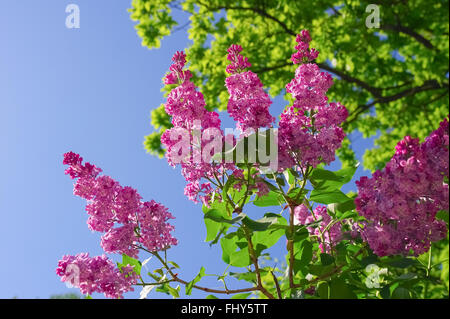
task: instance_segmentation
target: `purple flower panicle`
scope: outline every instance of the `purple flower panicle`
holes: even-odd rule
[[[177,244],[177,240],[170,234],[174,228],[167,220],[174,218],[164,206],[153,201],[143,203],[142,198],[136,190],[128,186],[122,187],[120,183],[108,176],[99,176],[100,169],[88,163],[82,164],[83,158],[73,152],[64,153],[63,163],[70,166],[65,173],[77,180],[74,186],[74,194],[87,200],[86,211],[89,216],[87,223],[89,228],[94,231],[102,232],[101,245],[105,252],[125,254],[137,258],[139,245],[143,245],[148,250],[153,251],[162,250]]]
[[[358,195],[355,201],[357,211],[367,219],[360,231],[363,238],[377,255],[382,256],[398,254],[417,256],[428,251],[432,242],[440,240],[446,236],[447,230],[445,222],[435,218],[438,211],[442,210],[449,211],[449,186],[444,181],[444,177],[448,178],[449,152],[448,135],[449,131],[448,120],[444,119],[437,130],[431,133],[422,144],[416,139],[407,136],[397,144],[395,153],[384,169],[374,172],[371,178],[363,177],[356,182],[358,189]]]
[[[122,298],[124,293],[134,290],[132,285],[136,284],[138,278],[137,274],[133,271],[133,266],[128,265],[119,270],[113,262],[104,255],[90,258],[88,253],[81,253],[74,256],[66,255],[59,261],[56,271],[57,275],[61,277],[61,281],[68,283],[77,288],[79,288],[82,294],[92,295],[95,292],[102,293],[108,298]]]

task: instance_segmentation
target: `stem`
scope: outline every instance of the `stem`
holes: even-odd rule
[[[274,180],[278,187],[283,197],[289,208],[289,228],[290,238],[288,238],[287,247],[286,247],[289,253],[289,266],[288,270],[289,282],[290,287],[292,288],[294,287],[293,272],[293,267],[295,259],[294,256],[294,243],[293,239],[294,235],[294,209],[295,209],[294,205],[290,199],[285,193],[275,176]],[[305,182],[304,182],[300,192],[301,193],[303,189]]]
[[[208,180],[212,183],[217,187],[223,190],[224,186],[220,181],[216,174],[214,172],[214,176],[218,184],[217,184],[209,178],[207,176],[206,179]],[[226,196],[225,200],[231,205],[232,209],[233,210],[234,210],[236,205],[235,204],[231,198],[230,198],[228,194],[225,194]]]
[[[304,171],[300,168],[303,178],[299,193],[294,200],[294,202],[290,201],[290,199],[285,196],[284,197],[289,207],[290,216],[289,217],[289,229],[290,237],[288,240],[287,249],[289,252],[289,267],[288,271],[289,277],[289,284],[292,289],[295,285],[294,280],[294,265],[295,261],[294,244],[294,215],[295,205],[302,194],[304,189],[306,185],[308,174],[309,167],[305,168],[305,173],[302,172]],[[301,201],[303,202],[307,199],[305,198]],[[281,189],[280,184],[279,187]]]
[[[294,280],[294,265],[295,261],[294,248],[294,209],[295,208],[290,205],[289,204],[290,218],[289,217],[290,237],[292,238],[288,239],[288,241],[287,248],[289,252],[289,267],[288,271],[289,277],[289,283],[291,288],[295,287]]]
[[[279,284],[278,280],[275,275],[273,271],[271,271],[271,274],[275,283],[276,288],[277,292],[278,299],[283,299],[282,296],[281,290]]]
[[[239,289],[230,290],[228,289],[222,290],[209,288],[196,285],[193,285],[193,288],[207,292],[213,293],[226,294],[233,294],[237,293],[250,292],[260,290],[258,287],[255,287]],[[167,270],[170,275],[171,275],[172,279],[165,281],[168,282],[176,282],[180,283],[184,285],[188,285],[190,283],[182,279],[178,278],[177,274],[174,274],[170,268],[161,256],[156,251],[154,252],[149,251],[142,247],[139,248],[151,254],[157,258],[163,265]],[[141,284],[137,284],[143,286],[147,285],[162,284],[160,283],[154,283],[148,284],[145,283]]]
[[[432,252],[432,247],[431,245],[428,254],[428,262],[426,272],[426,276],[427,280],[425,284],[424,291],[424,299],[427,299],[428,291],[429,282],[428,279],[430,275],[431,270]]]
[[[246,226],[244,224],[243,226],[244,234],[245,234],[248,244],[248,248],[250,257],[253,264],[254,265],[257,278],[257,286],[256,288],[260,291],[267,297],[270,299],[275,299],[275,297],[271,294],[263,287],[258,262],[251,238],[251,236]]]
[[[333,270],[308,282],[308,286],[304,288],[302,284],[295,284],[293,288],[292,286],[291,289],[294,288],[301,288],[304,290],[311,287],[314,283],[332,276],[333,275],[339,272],[347,264],[341,264],[343,265],[336,266]],[[364,250],[364,248],[362,248],[354,255],[354,259],[355,258],[361,254]],[[286,291],[287,289],[283,290]]]
[[[214,186],[218,187],[220,186],[211,179],[207,177],[204,178],[206,179],[214,185]]]
[[[248,196],[249,192],[250,185],[251,173],[251,165],[248,165],[247,170],[247,185],[245,193],[245,196],[243,197],[241,205],[240,204],[239,210],[242,211],[243,207],[244,206]]]

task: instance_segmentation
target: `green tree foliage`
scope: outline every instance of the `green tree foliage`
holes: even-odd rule
[[[190,70],[195,73],[195,81],[204,95],[209,109],[226,110],[228,95],[224,86],[227,48],[234,43],[241,44],[252,65],[251,70],[257,73],[273,97],[284,93],[284,87],[293,77],[295,68],[290,61],[296,34],[303,29],[310,29],[313,40],[311,45],[321,52],[317,61],[320,67],[336,77],[335,84],[329,92],[330,100],[339,101],[349,109],[350,115],[345,126],[347,133],[358,130],[366,137],[376,136],[374,148],[366,151],[364,158],[364,166],[372,170],[383,166],[391,156],[396,142],[406,135],[424,138],[448,112],[449,32],[448,1],[442,0],[385,1],[325,0],[318,1],[222,0],[132,0],[131,19],[137,22],[136,29],[144,46],[155,48],[160,46],[160,40],[178,28],[188,27],[188,34],[193,43],[186,51]],[[162,106],[152,111],[152,125],[156,130],[146,138],[145,145],[149,152],[162,156],[164,152],[159,141],[161,133],[170,126],[170,120]],[[365,21],[372,12],[366,12],[367,5],[378,4],[380,15],[380,28],[368,28]],[[348,138],[338,157],[347,164],[351,163],[354,157]],[[190,14],[189,21],[176,21],[173,17],[173,10],[182,10]]]

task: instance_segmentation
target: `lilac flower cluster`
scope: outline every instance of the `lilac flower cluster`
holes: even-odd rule
[[[319,52],[314,48],[310,49],[309,44],[312,40],[308,30],[302,30],[300,34],[297,34],[296,39],[297,45],[295,46],[296,52],[292,54],[291,59],[294,64],[308,63],[314,60],[318,57]]]
[[[298,164],[316,166],[320,163],[331,163],[335,158],[335,151],[340,147],[345,135],[343,129],[339,126],[348,116],[347,108],[339,103],[328,103],[326,93],[333,83],[332,77],[327,73],[321,72],[317,65],[309,62],[317,57],[318,51],[309,48],[310,36],[307,30],[303,30],[301,34],[297,36],[297,53],[293,55],[294,64],[301,63],[295,72],[295,77],[286,87],[287,92],[292,94],[295,99],[294,103],[282,113],[279,124],[279,168],[283,170]]]
[[[195,86],[190,80],[192,75],[189,70],[183,70],[186,63],[184,52],[177,51],[172,59],[173,63],[170,68],[170,73],[167,74],[164,81],[165,84],[177,84],[177,87],[172,90],[169,94],[165,107],[167,114],[171,115],[173,127],[180,127],[190,129],[194,129],[194,122],[199,122],[203,128],[207,128],[211,127],[220,128],[220,121],[218,113],[214,112],[210,112],[205,109],[205,103],[202,93],[198,91]]]
[[[172,245],[176,245],[177,241],[171,234],[174,228],[167,220],[174,218],[164,206],[154,201],[142,202],[141,197],[136,190],[128,186],[123,187],[116,181],[108,176],[99,176],[101,169],[89,163],[83,164],[83,158],[73,152],[64,153],[63,164],[69,165],[65,172],[73,179],[77,179],[74,188],[74,194],[88,200],[86,210],[89,216],[87,223],[89,228],[94,231],[104,232],[101,238],[101,246],[106,253],[118,253],[137,258],[138,254],[138,247],[142,246],[149,251],[157,251],[167,249]],[[63,276],[65,267],[71,261],[80,268],[80,291],[92,291],[103,292],[108,296],[119,296],[122,292],[130,290],[129,282],[124,279],[120,279],[117,273],[103,257],[90,258],[85,254],[74,256],[67,256],[63,258],[57,271],[58,275]],[[108,282],[119,287],[109,287]],[[133,276],[127,276],[128,280],[133,280]]]
[[[440,240],[446,236],[447,230],[445,222],[435,219],[437,211],[449,209],[449,191],[448,184],[444,183],[444,176],[448,181],[449,149],[449,131],[448,120],[445,119],[437,130],[431,133],[422,144],[416,139],[407,136],[397,144],[395,154],[383,170],[376,171],[371,178],[363,177],[356,183],[358,187],[358,195],[355,201],[357,211],[367,219],[360,231],[363,239],[367,241],[374,253],[380,256],[399,254],[407,255],[411,254],[416,256],[428,251],[431,242]]]
[[[58,263],[56,273],[60,276],[62,281],[80,289],[81,293],[91,295],[95,292],[102,293],[108,298],[122,298],[124,293],[134,290],[132,285],[136,284],[138,275],[133,271],[133,266],[126,266],[119,270],[113,262],[104,255],[90,258],[88,253],[82,253],[75,256],[65,255]]]
[[[173,64],[169,67],[170,72],[166,75],[163,81],[165,85],[172,84],[178,84],[188,80],[193,76],[189,70],[182,70],[186,62],[186,54],[182,51],[177,51],[172,58]]]
[[[312,213],[306,205],[302,204],[294,208],[294,224],[307,225],[315,222],[319,222],[317,227],[308,227],[309,234],[316,236],[319,243],[319,247],[322,252],[330,252],[332,247],[334,247],[341,239],[341,224],[338,222],[331,225],[332,220],[331,216],[328,214],[326,206],[317,206]]]
[[[94,231],[104,232],[101,241],[102,248],[108,253],[117,253],[126,254],[132,257],[136,257],[138,253],[137,244],[142,244],[148,251],[156,251],[165,249],[178,243],[171,233],[174,227],[166,222],[173,217],[164,206],[153,201],[147,202],[141,202],[142,198],[135,189],[127,186],[123,187],[116,181],[108,176],[97,176],[102,170],[89,163],[83,165],[81,156],[69,151],[64,156],[63,164],[70,166],[65,172],[73,179],[77,179],[74,188],[74,194],[88,200],[86,210],[89,216],[88,221],[88,227]]]
[[[251,67],[251,63],[248,62],[248,58],[241,55],[240,52],[242,51],[242,47],[240,45],[232,44],[227,50],[228,53],[227,58],[231,63],[226,67],[226,72],[230,74],[234,74],[243,72],[246,69]]]
[[[170,165],[175,166],[180,163],[182,173],[188,183],[185,188],[185,195],[194,202],[202,201],[207,206],[214,190],[209,181],[203,182],[203,179],[213,179],[215,174],[220,177],[226,166],[219,164],[215,164],[210,161],[212,155],[222,147],[223,139],[223,134],[220,128],[221,123],[218,113],[206,110],[204,98],[202,94],[190,80],[192,74],[187,70],[183,70],[186,62],[184,52],[177,52],[172,59],[173,64],[170,68],[170,72],[165,79],[165,84],[178,84],[169,94],[165,106],[165,110],[172,118],[172,123],[174,127],[164,132],[161,138],[161,142],[166,148],[166,157]]]
[[[241,46],[233,44],[228,50],[228,54],[227,59],[231,61],[231,64],[227,66],[227,72],[231,74],[226,80],[226,86],[230,95],[228,103],[228,112],[233,119],[237,122],[237,126],[243,133],[248,129],[256,130],[262,127],[270,127],[275,119],[269,112],[269,108],[272,103],[268,95],[263,89],[263,85],[257,75],[251,71],[245,71],[245,69],[251,66],[247,58],[239,54],[242,50]]]

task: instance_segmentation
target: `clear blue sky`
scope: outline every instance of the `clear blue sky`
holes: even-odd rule
[[[190,281],[204,264],[207,273],[222,273],[226,266],[221,260],[219,247],[210,248],[204,241],[205,233],[200,205],[195,205],[183,196],[184,180],[177,170],[169,167],[166,162],[146,154],[142,144],[144,136],[151,132],[149,112],[163,101],[161,79],[169,67],[172,54],[177,50],[182,50],[189,45],[187,35],[183,30],[164,40],[160,49],[151,51],[143,47],[127,11],[131,1],[83,0],[62,1],[58,0],[17,0],[0,2],[0,212],[1,216],[0,247],[2,256],[0,266],[0,298],[47,298],[52,294],[74,292],[66,287],[55,274],[56,265],[62,255],[88,252],[92,255],[101,255],[100,234],[89,231],[86,224],[85,201],[72,194],[72,181],[64,173],[62,154],[68,151],[76,152],[121,183],[136,188],[146,201],[153,199],[166,205],[176,218],[173,222],[176,227],[175,235],[179,240],[179,245],[170,250],[169,258],[182,266],[180,277]],[[81,29],[67,29],[65,7],[71,3],[79,4],[81,14]],[[276,115],[283,106],[280,97],[271,113]],[[220,288],[220,283],[208,277],[204,284]],[[194,292],[192,297],[203,297],[208,294]],[[368,143],[361,138],[356,146],[364,146]],[[188,19],[180,14],[180,25]],[[151,293],[152,297],[163,298],[162,294]],[[137,293],[130,293],[125,297],[138,297]],[[231,288],[237,286],[231,281]]]

